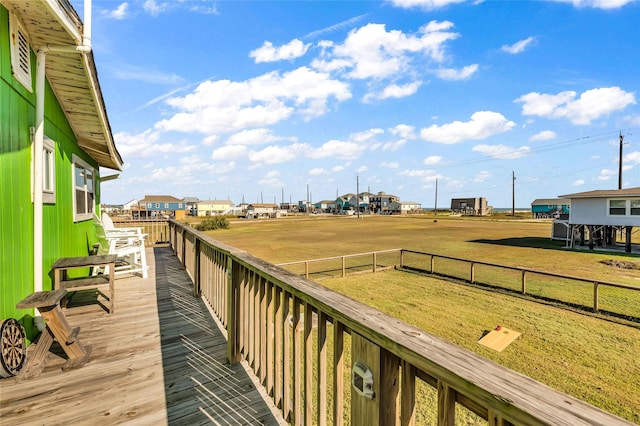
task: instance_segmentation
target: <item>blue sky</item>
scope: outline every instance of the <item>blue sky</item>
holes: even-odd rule
[[[511,207],[514,172],[516,207],[527,207],[534,199],[590,190],[618,188],[619,133],[624,134],[623,187],[640,187],[640,2],[627,0],[505,1],[425,0],[364,1],[255,1],[159,0],[133,1],[94,0],[92,41],[100,79],[116,144],[126,163],[120,179],[102,184],[102,202],[114,204],[142,198],[146,194],[253,202],[272,202],[306,200],[308,184],[313,202],[356,191],[356,175],[362,191],[387,192],[432,209],[438,180],[438,207],[448,207],[450,198],[484,196],[493,207]],[[82,17],[82,0],[71,0]]]

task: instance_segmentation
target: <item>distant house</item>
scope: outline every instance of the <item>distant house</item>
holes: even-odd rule
[[[330,212],[335,209],[335,205],[336,206],[335,200],[322,200],[322,201],[315,203],[314,206],[315,210],[320,210],[324,212]]]
[[[88,256],[91,245],[97,241],[93,215],[100,212],[101,169],[122,170],[123,161],[113,139],[92,52],[81,53],[75,48],[86,43],[82,31],[82,21],[69,2],[45,1],[1,0],[0,5],[0,197],[0,319],[14,318],[25,325],[28,336],[32,337],[32,317],[38,313],[33,309],[17,309],[16,304],[33,292],[52,290],[51,267],[61,257]],[[69,48],[65,51],[43,49],[36,55],[40,47],[49,45]]]
[[[278,204],[249,204],[247,208],[246,215],[247,218],[263,218],[276,217],[278,210]]]
[[[416,202],[406,201],[394,201],[390,203],[389,208],[392,214],[405,214],[416,213],[421,211],[421,204]]]
[[[225,214],[230,211],[233,205],[233,202],[229,200],[205,200],[197,203],[196,206],[196,215],[200,217],[205,216],[211,216]]]
[[[351,193],[347,193],[337,198],[335,202],[337,210],[346,210],[355,209],[356,203],[355,195]]]
[[[559,196],[570,200],[571,207],[568,222],[570,230],[571,241],[569,242],[572,246],[577,242],[583,246],[589,240],[589,249],[597,245],[603,247],[616,245],[618,239],[616,235],[624,235],[625,251],[631,252],[631,237],[634,227],[640,226],[640,187],[614,190],[596,190]]]
[[[455,198],[451,199],[451,208],[452,212],[461,214],[465,215],[482,216],[488,215],[490,210],[487,202],[486,198],[482,197],[477,197],[475,198]]]
[[[148,195],[139,202],[139,206],[145,210],[141,210],[141,212],[145,212],[146,217],[150,218],[164,216],[172,216],[177,219],[181,219],[185,217],[186,203],[182,200],[169,195]]]
[[[181,200],[185,203],[185,214],[191,216],[196,216],[197,212],[196,204],[201,201],[196,197],[185,197]]]
[[[562,215],[568,215],[570,210],[570,200],[562,198],[555,198],[553,199],[536,199],[531,204],[531,212],[533,218],[558,218]]]
[[[133,207],[137,207],[138,205],[138,201],[137,199],[133,199],[133,200],[123,204],[123,211],[126,212],[131,212],[132,208]]]
[[[372,212],[377,213],[383,213],[391,210],[390,205],[392,202],[396,202],[400,200],[398,196],[387,194],[384,192],[379,192],[373,196],[373,194],[369,195],[369,207]]]

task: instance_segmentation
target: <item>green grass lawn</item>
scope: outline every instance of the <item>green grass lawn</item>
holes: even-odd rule
[[[323,279],[321,284],[403,320],[564,392],[640,425],[640,329],[508,295],[410,273],[390,270],[382,273]],[[230,228],[209,233],[213,238],[251,253],[270,262],[277,263],[396,248],[404,248],[444,255],[636,285],[640,282],[640,271],[616,269],[601,262],[610,259],[640,262],[640,258],[623,254],[603,253],[565,250],[560,243],[549,241],[550,223],[515,221],[452,219],[413,217],[374,216],[361,218],[323,218],[233,222]],[[519,331],[523,335],[501,353],[495,352],[476,343],[482,334],[498,325]]]

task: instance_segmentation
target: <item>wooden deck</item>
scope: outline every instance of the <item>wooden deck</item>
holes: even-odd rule
[[[124,423],[157,425],[166,424],[209,424],[232,425],[262,424],[269,425],[285,424],[241,364],[229,365],[226,359],[226,339],[210,315],[202,300],[193,297],[191,282],[170,248],[155,248],[147,250],[150,269],[149,278],[132,277],[117,279],[115,283],[115,313],[109,315],[93,291],[80,292],[72,298],[65,313],[71,325],[82,327],[78,339],[84,344],[92,347],[90,361],[82,368],[65,372],[60,369],[65,360],[62,352],[53,347],[44,371],[38,376],[25,380],[7,379],[0,380],[0,425],[70,424],[107,425]]]

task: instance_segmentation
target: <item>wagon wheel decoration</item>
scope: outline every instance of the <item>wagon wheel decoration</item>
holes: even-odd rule
[[[0,323],[0,347],[1,351],[0,364],[0,377],[8,377],[16,375],[20,370],[24,364],[26,359],[26,348],[25,331],[22,325],[12,317]]]

